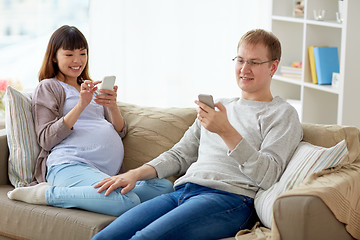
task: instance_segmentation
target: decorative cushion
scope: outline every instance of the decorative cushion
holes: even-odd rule
[[[15,187],[28,186],[32,180],[35,165],[40,149],[38,144],[34,127],[34,123],[31,111],[31,93],[22,93],[8,85],[8,87],[5,96],[5,119],[7,138],[9,149],[9,157],[8,172],[10,181]]]
[[[318,124],[302,123],[303,133],[303,141],[308,142],[314,145],[328,148],[333,146],[345,139],[349,153],[341,163],[343,165],[349,164],[355,161],[360,155],[360,138],[359,140],[360,131],[357,127],[351,126],[329,125]]]
[[[267,190],[259,190],[255,197],[255,205],[256,211],[261,221],[266,227],[271,228],[273,207],[275,200],[279,195],[295,187],[300,183],[308,176],[313,173],[318,172],[324,169],[334,167],[343,161],[348,152],[345,140],[343,140],[336,145],[330,148],[326,148],[313,145],[307,142],[302,141],[298,146],[288,165],[280,179],[280,180]]]

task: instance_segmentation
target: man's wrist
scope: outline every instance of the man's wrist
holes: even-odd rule
[[[234,128],[231,126],[228,130],[223,132],[220,136],[224,141],[225,143],[228,147],[231,152],[238,144],[239,144],[242,139],[242,137],[240,133]]]
[[[150,179],[155,178],[157,177],[157,173],[155,168],[150,165],[146,164],[145,164],[140,167],[132,170],[130,170],[128,171],[132,173],[137,180],[137,181],[142,180],[146,180]]]

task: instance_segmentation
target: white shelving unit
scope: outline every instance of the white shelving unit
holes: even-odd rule
[[[305,0],[305,6],[304,17],[293,17],[293,11],[296,0],[273,0],[271,12],[271,27],[272,31],[280,40],[282,44],[282,58],[279,67],[282,65],[289,65],[293,62],[298,61],[302,61],[303,65],[301,80],[295,79],[287,78],[280,75],[279,71],[274,75],[272,85],[272,91],[274,95],[278,95],[287,99],[294,99],[300,101],[300,116],[302,122],[327,124],[351,125],[360,128],[360,14],[360,0],[344,0],[344,18],[342,23],[336,22],[336,13],[338,10],[338,0]],[[334,46],[338,48],[341,80],[338,88],[330,85],[318,85],[312,83],[308,55],[308,47],[312,45],[319,46]],[[326,13],[324,21],[315,21],[313,15],[313,10],[325,9]]]

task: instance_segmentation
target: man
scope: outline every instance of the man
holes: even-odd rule
[[[154,178],[162,178],[185,174],[175,182],[175,192],[158,197],[141,204],[125,213],[93,238],[98,239],[216,239],[234,236],[238,230],[252,226],[255,213],[253,199],[259,188],[267,189],[278,180],[302,137],[302,129],[295,109],[279,97],[273,97],[270,90],[271,78],[276,71],[281,57],[281,46],[279,40],[271,33],[260,29],[247,32],[240,40],[235,59],[235,70],[237,83],[241,90],[241,98],[220,99],[215,105],[216,111],[198,100],[194,102],[199,106],[197,119],[176,145],[171,149],[143,166],[120,175],[105,179],[96,185],[101,193],[106,188],[106,196],[115,189],[121,187],[123,195],[135,187],[136,181]]]

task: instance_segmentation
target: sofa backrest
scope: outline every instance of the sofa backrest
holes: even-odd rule
[[[120,102],[118,104],[121,111],[128,124],[128,131],[127,135],[123,140],[125,152],[124,163],[125,169],[130,169],[135,168],[153,159],[165,151],[169,149],[178,142],[185,132],[193,123],[196,117],[196,112],[195,108],[162,108],[146,107]],[[349,154],[343,163],[345,164],[353,162],[360,157],[360,131],[357,127],[345,126],[302,123],[304,133],[303,140],[322,147],[332,147],[342,140],[346,139]]]
[[[195,108],[164,108],[146,107],[120,102],[119,101],[118,105],[128,125],[128,132],[123,140],[125,152],[124,161],[124,166],[126,170],[135,168],[153,159],[165,151],[169,149],[178,142],[185,132],[193,123],[197,114]],[[360,133],[359,129],[355,127],[332,125],[310,124],[304,123],[302,125],[304,132],[303,140],[319,146],[328,147],[333,146],[342,140],[346,139],[349,155],[344,163],[350,163],[360,158]],[[0,184],[9,184],[7,172],[8,164],[8,149],[5,129],[1,129],[0,134]]]
[[[153,159],[169,149],[182,138],[185,132],[193,123],[197,115],[195,108],[163,108],[145,107],[119,102],[118,105],[122,114],[128,125],[128,132],[123,141],[125,154],[124,155],[124,164],[125,170],[136,168]]]
[[[0,185],[5,185],[9,183],[8,176],[8,161],[9,151],[7,143],[6,129],[1,129],[0,132]]]

